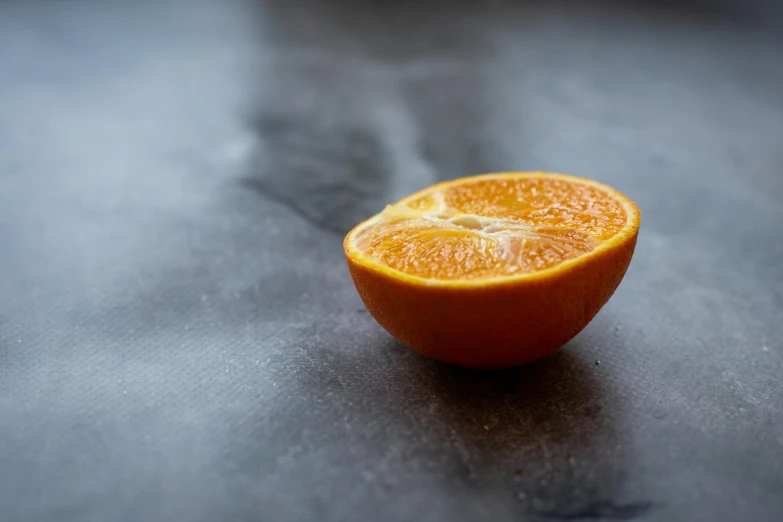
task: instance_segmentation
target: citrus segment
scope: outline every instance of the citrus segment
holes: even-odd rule
[[[592,185],[556,178],[526,177],[483,179],[442,189],[445,205],[456,212],[481,215],[501,219],[509,220],[534,227],[548,227],[552,230],[576,230],[604,239],[614,236],[626,223],[627,214],[620,202],[608,196],[606,190]]]

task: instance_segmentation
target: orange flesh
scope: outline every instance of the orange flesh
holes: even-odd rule
[[[549,268],[589,252],[619,232],[626,225],[627,215],[620,202],[598,187],[569,180],[531,177],[480,180],[449,186],[387,207],[377,222],[359,233],[356,245],[363,253],[395,270],[423,278],[443,280],[476,280],[534,272]]]

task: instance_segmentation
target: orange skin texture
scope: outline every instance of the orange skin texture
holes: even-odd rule
[[[559,349],[580,332],[595,316],[617,289],[627,270],[634,252],[638,234],[638,217],[636,227],[625,239],[555,269],[545,271],[533,277],[513,278],[507,281],[463,286],[429,285],[399,277],[363,264],[349,254],[348,237],[345,245],[348,267],[356,288],[368,311],[379,324],[403,344],[429,358],[462,367],[492,369],[516,366],[539,359]]]

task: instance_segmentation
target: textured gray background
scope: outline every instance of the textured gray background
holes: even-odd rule
[[[0,520],[15,521],[454,520],[782,520],[783,505],[783,45],[781,19],[760,0],[743,9],[726,0],[682,7],[676,2],[539,2],[389,2],[188,0],[28,2],[0,1]],[[562,351],[538,363],[504,372],[469,372],[427,361],[394,342],[365,312],[346,271],[341,245],[344,231],[391,200],[441,179],[503,169],[548,169],[592,177],[615,186],[639,202],[644,220],[634,261],[622,286],[592,324]]]

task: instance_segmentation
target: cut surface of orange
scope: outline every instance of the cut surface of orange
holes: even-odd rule
[[[365,305],[376,320],[401,342],[427,356],[457,365],[473,367],[501,367],[517,365],[542,357],[563,345],[586,325],[615,291],[631,260],[641,219],[636,205],[618,191],[594,181],[564,175],[537,172],[488,174],[438,184],[386,207],[384,211],[354,228],[346,237],[344,246],[350,272]]]

